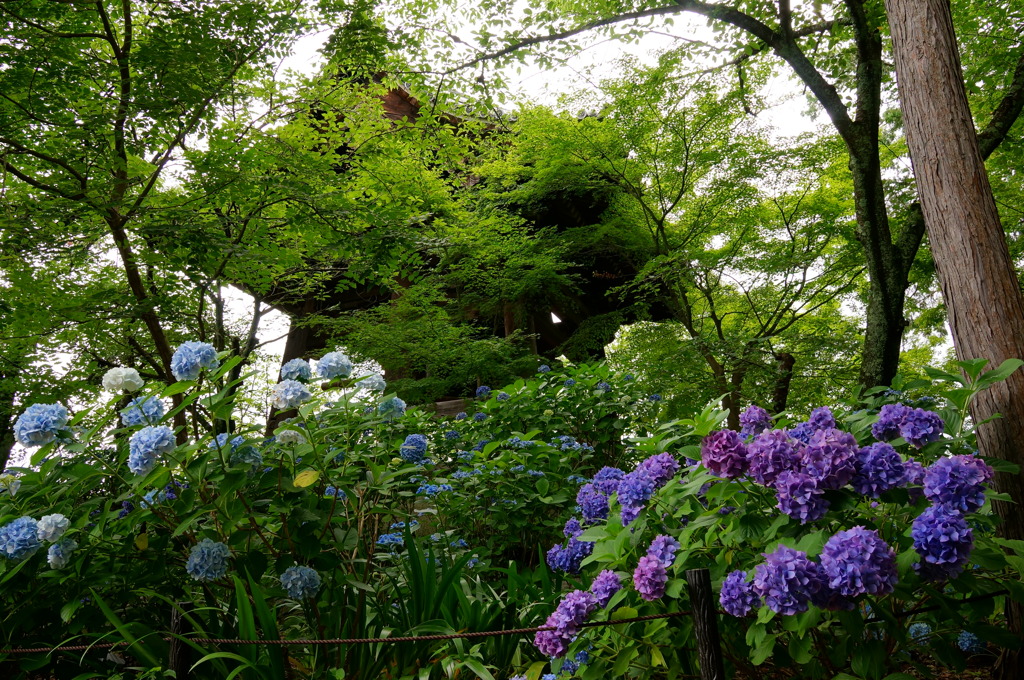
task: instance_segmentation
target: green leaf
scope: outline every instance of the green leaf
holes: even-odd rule
[[[977,381],[977,386],[980,388],[987,387],[997,382],[1005,380],[1024,364],[1024,360],[1016,358],[1005,359],[996,369],[983,373]]]
[[[550,487],[549,481],[545,478],[541,477],[542,478],[538,478],[535,484],[535,488],[540,495],[546,495]]]
[[[615,620],[635,618],[639,615],[638,610],[632,607],[620,607],[620,608],[611,613],[611,620]]]
[[[494,677],[484,666],[478,659],[471,657],[463,657],[461,660],[462,663],[476,674],[476,676],[485,680],[495,680]]]
[[[128,644],[128,648],[132,654],[137,655],[153,666],[159,666],[160,663],[152,652],[138,641],[129,629],[117,615],[106,603],[94,589],[89,588],[94,600],[112,626],[120,633],[122,637]]]

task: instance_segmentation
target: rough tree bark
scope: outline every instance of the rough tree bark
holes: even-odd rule
[[[982,159],[962,80],[960,62],[948,0],[887,0],[897,77],[905,128],[923,213],[958,355],[962,359],[987,358],[997,365],[1007,358],[1024,358],[1024,303]],[[978,448],[982,455],[1020,463],[1024,434],[1024,371],[1015,372],[1008,380],[980,394],[971,411],[977,422],[999,413],[1004,417],[978,427]],[[1024,539],[1024,476],[1004,474],[997,476],[996,488],[1011,495],[1013,503],[996,503],[996,509],[1003,521],[1002,532],[1006,538]],[[1021,678],[1019,652],[1003,659],[1001,678]],[[1021,635],[1020,607],[1007,606],[1012,631]]]

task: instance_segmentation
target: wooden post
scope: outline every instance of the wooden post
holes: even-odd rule
[[[189,625],[183,611],[187,603],[181,602],[171,611],[171,633],[169,659],[169,667],[175,674],[176,680],[188,680],[191,666],[191,648],[177,636],[185,636],[189,631]]]
[[[685,574],[693,615],[696,637],[701,680],[725,680],[725,676],[720,637],[714,596],[712,591],[709,571],[703,568],[687,570]]]

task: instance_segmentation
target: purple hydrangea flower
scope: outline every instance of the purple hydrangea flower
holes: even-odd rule
[[[888,404],[881,407],[878,419],[871,427],[872,435],[878,440],[887,442],[900,437],[900,426],[905,416],[911,409],[901,403],[895,404]]]
[[[656,490],[660,488],[673,478],[681,466],[670,453],[665,452],[651,456],[640,463],[637,467],[637,471],[641,472],[650,478],[654,485]]]
[[[804,444],[808,442],[815,431],[808,422],[803,422],[786,431],[788,436],[793,439]]]
[[[546,560],[549,567],[554,570],[578,575],[583,560],[592,553],[594,544],[590,542],[581,541],[576,538],[584,531],[577,518],[570,518],[563,529],[563,534],[569,539],[565,545],[559,544],[554,545],[546,554]]]
[[[740,435],[745,439],[757,435],[771,427],[772,420],[770,414],[763,408],[756,405],[750,405],[739,415],[739,422],[741,426]]]
[[[807,422],[808,426],[815,431],[836,428],[836,422],[831,410],[827,407],[820,407],[813,410]]]
[[[598,521],[607,519],[609,514],[609,497],[603,494],[591,483],[587,483],[582,486],[578,492],[576,501],[580,508],[585,522],[590,523],[595,523]]]
[[[595,474],[592,481],[596,489],[607,496],[617,492],[620,480],[625,476],[625,472],[617,468],[605,466],[599,472]]]
[[[801,453],[801,460],[804,472],[816,480],[819,487],[823,489],[837,489],[849,483],[856,471],[856,459],[857,443],[853,435],[834,428],[817,430],[811,437]]]
[[[893,447],[886,442],[877,442],[869,446],[861,448],[856,453],[856,472],[851,481],[851,485],[858,493],[876,498],[886,491],[904,485],[907,480],[907,467]]]
[[[635,470],[621,478],[618,487],[618,500],[621,510],[622,524],[626,526],[636,519],[642,511],[655,490],[653,481],[640,470]]]
[[[993,471],[985,462],[972,455],[956,455],[939,459],[928,468],[924,477],[924,494],[932,504],[942,506],[952,512],[971,513],[983,506],[985,501],[985,484],[992,479]]]
[[[594,580],[591,586],[591,591],[595,596],[599,607],[606,607],[612,596],[622,588],[622,583],[620,578],[614,571],[608,570],[602,570]]]
[[[820,563],[830,589],[845,597],[851,598],[866,594],[884,595],[892,592],[897,582],[896,556],[893,550],[875,531],[857,526],[848,530],[838,532],[827,541],[820,556]]]
[[[727,613],[737,617],[744,616],[762,606],[761,598],[754,592],[753,583],[747,581],[747,571],[737,570],[728,574],[722,585],[720,596],[720,604]]]
[[[567,594],[561,601],[545,623],[545,627],[554,627],[549,631],[540,631],[536,634],[534,644],[543,654],[553,658],[559,658],[567,654],[569,643],[579,633],[582,624],[590,614],[597,606],[597,599],[591,592],[576,590]]]
[[[779,614],[790,615],[806,611],[811,598],[824,586],[825,580],[819,565],[811,561],[805,553],[780,545],[774,553],[764,554],[765,562],[756,566],[753,587],[754,593],[763,598],[768,607]]]
[[[759,483],[766,486],[772,486],[780,473],[789,470],[797,470],[800,466],[800,450],[794,445],[797,441],[790,439],[785,430],[770,430],[759,433],[751,443],[747,445],[747,458],[749,469],[749,474]]]
[[[912,446],[919,449],[931,442],[939,440],[943,432],[944,423],[940,416],[933,412],[920,409],[913,409],[906,412],[899,426],[900,435]]]
[[[660,560],[665,568],[669,568],[673,564],[676,553],[680,546],[679,541],[669,535],[658,535],[652,542],[646,555]]]
[[[644,600],[651,601],[661,598],[664,594],[668,578],[666,568],[659,558],[646,555],[639,560],[633,576],[635,588]]]
[[[777,477],[775,482],[777,506],[783,513],[799,521],[803,524],[817,520],[824,516],[829,506],[828,501],[824,499],[822,489],[818,487],[816,480],[803,472],[784,471]]]
[[[701,455],[704,466],[714,475],[726,478],[735,478],[744,474],[747,469],[747,448],[740,434],[731,430],[719,430],[710,434],[704,438],[701,444]]]
[[[921,561],[914,566],[925,579],[938,581],[956,577],[967,562],[973,545],[973,534],[962,515],[950,511],[942,506],[931,506],[913,521],[911,534],[915,549],[921,557]]]
[[[577,537],[584,531],[583,526],[577,518],[574,517],[567,520],[563,528],[563,535],[567,537]]]

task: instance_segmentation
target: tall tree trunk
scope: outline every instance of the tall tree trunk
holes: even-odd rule
[[[778,363],[777,368],[778,371],[773,392],[772,405],[772,413],[779,414],[786,410],[795,364],[795,357],[790,353],[785,352],[781,353],[776,353],[774,357]]]
[[[933,254],[948,311],[955,347],[961,359],[987,358],[997,364],[1006,359],[1024,357],[1024,303],[979,149],[963,84],[959,57],[948,0],[886,0],[890,21],[898,84],[909,148]],[[980,394],[971,411],[977,423],[1000,413],[1003,417],[978,427],[978,445],[980,454],[1021,464],[1024,441],[1024,371],[1018,371],[1006,381]],[[996,502],[996,509],[1003,521],[1002,532],[1005,537],[1024,540],[1024,476],[1001,473],[995,481],[998,489],[1011,495],[1012,503]],[[1018,651],[1002,659],[1001,677],[1018,679],[1022,675]],[[1011,630],[1021,636],[1021,609],[1018,603],[1008,602]]]

